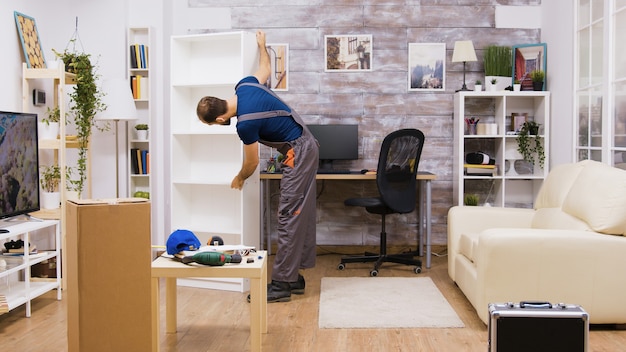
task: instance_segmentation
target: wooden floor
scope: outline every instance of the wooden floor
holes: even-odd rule
[[[487,351],[487,330],[461,292],[447,276],[447,257],[433,256],[432,269],[425,269],[419,276],[430,276],[465,324],[465,328],[439,329],[318,329],[318,309],[321,278],[327,276],[368,276],[371,264],[349,264],[343,272],[336,269],[339,259],[339,254],[318,255],[317,267],[304,272],[307,285],[305,295],[292,295],[292,302],[268,304],[268,334],[263,337],[263,350],[272,352],[313,351],[476,351]],[[211,352],[246,351],[250,350],[249,329],[249,311],[245,293],[237,293],[180,287],[178,293],[178,332],[174,334],[161,333],[161,351]],[[57,302],[55,293],[49,293],[33,301],[32,318],[25,318],[25,308],[20,307],[0,317],[0,351],[67,351],[66,322],[66,299]],[[592,327],[590,334],[590,351],[626,351],[626,331],[612,329],[608,327]],[[411,267],[392,264],[386,264],[380,271],[379,276],[415,276]],[[164,304],[162,304],[162,321],[164,322]]]

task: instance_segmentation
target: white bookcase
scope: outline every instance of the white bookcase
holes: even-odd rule
[[[510,91],[482,92],[469,91],[456,93],[454,99],[454,131],[453,184],[454,204],[463,205],[465,194],[478,194],[479,205],[515,207],[532,207],[537,194],[549,170],[550,101],[550,93],[543,91],[530,91],[514,92]],[[537,161],[530,169],[522,169],[519,161],[523,158],[517,150],[517,137],[514,133],[514,114],[526,115],[528,120],[533,120],[541,124],[539,136],[530,138],[542,138],[546,159],[542,169]],[[496,167],[491,176],[482,176],[466,175],[464,167],[466,154],[479,151],[489,154],[495,161]],[[495,124],[498,130],[488,134],[469,135],[465,120],[470,118],[480,119],[479,124]]]
[[[134,100],[137,111],[138,120],[128,122],[128,163],[127,167],[128,173],[128,196],[135,196],[137,192],[146,192],[153,203],[151,218],[152,236],[152,244],[160,244],[164,242],[157,237],[163,233],[157,229],[161,228],[156,208],[159,195],[155,190],[155,181],[153,175],[155,165],[156,155],[151,154],[155,151],[151,146],[153,140],[152,136],[158,134],[156,119],[154,112],[153,94],[156,81],[153,58],[157,55],[153,55],[155,48],[151,27],[128,27],[126,45],[127,74],[131,87],[135,78],[134,95]],[[139,137],[135,128],[136,124],[147,124],[149,128],[147,138]],[[141,168],[133,166],[133,159],[138,160],[141,156],[143,150],[147,164]],[[136,52],[132,50],[137,50],[140,54],[138,59],[130,57]]]
[[[201,97],[208,95],[226,99],[234,95],[235,84],[243,77],[253,74],[258,65],[258,48],[255,34],[246,32],[231,32],[196,35],[172,36],[171,41],[171,61],[170,160],[171,232],[177,229],[191,230],[205,246],[211,236],[221,236],[226,244],[241,244],[258,247],[260,238],[260,184],[258,170],[246,182],[242,191],[230,188],[231,181],[241,168],[243,157],[243,145],[235,130],[236,118],[231,119],[230,126],[208,126],[199,121],[196,114],[197,104]],[[238,291],[244,292],[250,288],[246,279],[179,279],[178,283],[182,285]]]
[[[133,97],[138,114],[138,120],[129,123],[128,132],[130,137],[129,144],[129,149],[134,149],[150,151],[150,138],[144,139],[138,137],[134,126],[138,124],[147,124],[152,128],[151,109],[151,64],[151,58],[150,53],[153,49],[151,43],[151,32],[149,27],[130,27],[128,30],[127,45],[127,59],[128,75],[131,85],[134,85],[133,89],[140,93]],[[133,166],[131,160],[134,155],[130,155],[128,168],[129,172],[129,183],[128,195],[132,196],[136,191],[151,192],[150,173],[140,170],[133,170]],[[144,59],[137,62],[130,57],[134,54],[133,47],[144,51]]]
[[[57,300],[61,300],[62,296],[61,289],[61,259],[60,254],[61,242],[59,220],[45,220],[43,221],[33,221],[19,222],[6,228],[10,233],[0,233],[0,244],[4,251],[4,243],[11,240],[21,240],[26,244],[36,245],[38,252],[34,254],[26,253],[20,256],[0,255],[0,260],[4,265],[0,266],[0,293],[6,297],[9,311],[21,305],[26,303],[26,317],[31,317],[31,301],[49,291],[57,288]],[[31,266],[56,258],[56,278],[44,279],[31,278]],[[54,231],[45,231],[52,228]]]

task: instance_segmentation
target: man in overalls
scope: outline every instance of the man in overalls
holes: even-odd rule
[[[203,97],[197,105],[197,117],[206,124],[223,124],[228,122],[230,118],[237,116],[237,132],[244,145],[244,159],[241,169],[232,181],[231,188],[242,189],[245,180],[253,174],[259,163],[259,143],[275,148],[284,155],[278,212],[278,245],[267,295],[267,302],[289,302],[292,294],[304,294],[305,280],[298,270],[314,267],[316,251],[316,176],[318,165],[318,144],[298,114],[260,82],[266,82],[271,72],[269,55],[266,49],[265,32],[257,31],[256,38],[260,50],[259,67],[253,76],[244,77],[235,87],[235,95],[227,100],[211,97]]]

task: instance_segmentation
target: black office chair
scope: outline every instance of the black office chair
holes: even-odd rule
[[[382,226],[380,236],[380,250],[378,254],[366,253],[361,256],[355,256],[343,257],[338,267],[339,271],[345,269],[345,263],[370,262],[375,262],[375,266],[370,272],[370,276],[377,276],[379,267],[385,262],[390,262],[408,265],[415,265],[414,271],[416,274],[421,272],[421,260],[413,258],[417,255],[416,251],[398,254],[387,254],[386,232],[385,227],[387,214],[403,214],[412,212],[416,206],[416,198],[417,188],[416,175],[424,142],[424,134],[416,129],[403,129],[391,133],[383,140],[380,152],[376,179],[379,193],[379,197],[371,198],[353,198],[345,200],[344,204],[348,206],[356,206],[365,207],[367,212],[382,215]]]

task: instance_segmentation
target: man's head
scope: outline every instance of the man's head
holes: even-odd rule
[[[204,96],[199,102],[197,106],[197,115],[200,120],[201,121],[208,124],[212,124],[216,123],[216,118],[223,115],[227,112],[227,103],[225,100],[214,97],[208,96]]]

